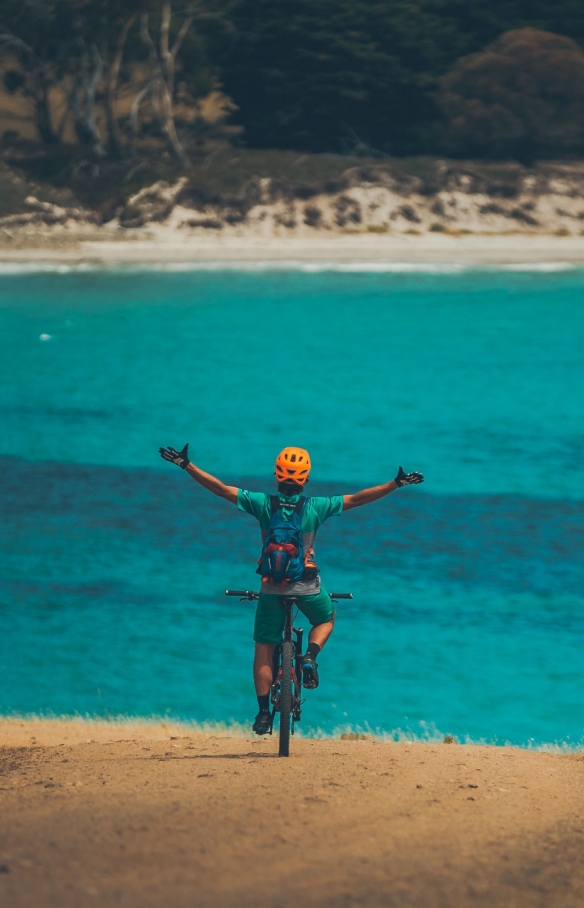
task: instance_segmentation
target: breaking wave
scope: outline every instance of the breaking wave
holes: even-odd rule
[[[370,262],[364,261],[342,262],[329,261],[319,262],[309,262],[297,260],[267,261],[234,261],[119,263],[85,262],[68,263],[48,262],[0,262],[0,277],[35,274],[39,273],[72,274],[95,271],[123,273],[168,272],[173,273],[235,271],[256,273],[266,271],[296,271],[308,273],[337,272],[341,273],[450,274],[477,271],[483,272],[502,271],[553,273],[583,268],[584,265],[567,262],[541,262],[506,264],[488,264],[445,262],[404,262],[384,261]]]

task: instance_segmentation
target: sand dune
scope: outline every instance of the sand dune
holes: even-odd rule
[[[133,908],[269,906],[415,906],[421,908],[452,906],[529,906],[579,908],[584,901],[584,757],[481,746],[379,742],[371,740],[294,740],[290,759],[278,759],[276,740],[194,733],[187,726],[5,721],[0,722],[0,904],[9,908],[89,906]]]

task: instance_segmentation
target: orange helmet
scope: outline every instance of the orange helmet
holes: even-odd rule
[[[311,467],[310,457],[306,450],[296,447],[287,447],[281,451],[276,460],[275,465],[275,472],[278,482],[287,480],[291,480],[300,485],[304,485],[308,478]]]

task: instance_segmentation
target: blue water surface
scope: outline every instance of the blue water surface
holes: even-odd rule
[[[426,483],[330,521],[320,532],[317,555],[327,587],[352,590],[355,601],[341,604],[335,635],[321,656],[322,686],[307,696],[304,727],[330,732],[344,725],[423,735],[434,728],[463,738],[514,743],[581,742],[584,737],[584,592],[583,530],[584,272],[470,270],[457,273],[351,273],[274,270],[171,271],[122,268],[0,274],[0,488],[2,569],[0,575],[0,712],[148,716],[165,714],[196,721],[247,721],[256,712],[250,670],[253,606],[222,597],[224,588],[253,585],[260,538],[254,520],[206,492],[157,456],[158,445],[191,443],[191,459],[232,484],[270,491],[274,456],[286,443],[307,446],[313,459],[312,494],[337,494],[389,480],[400,465],[426,473]]]

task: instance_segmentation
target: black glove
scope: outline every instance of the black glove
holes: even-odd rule
[[[183,469],[186,469],[189,463],[188,450],[189,444],[187,443],[179,453],[174,448],[169,446],[166,448],[159,448],[159,452],[162,458],[167,461],[175,464],[179,466]]]
[[[399,467],[398,473],[394,480],[398,487],[405,485],[422,483],[424,481],[424,477],[422,473],[418,472],[405,473],[401,464]]]

